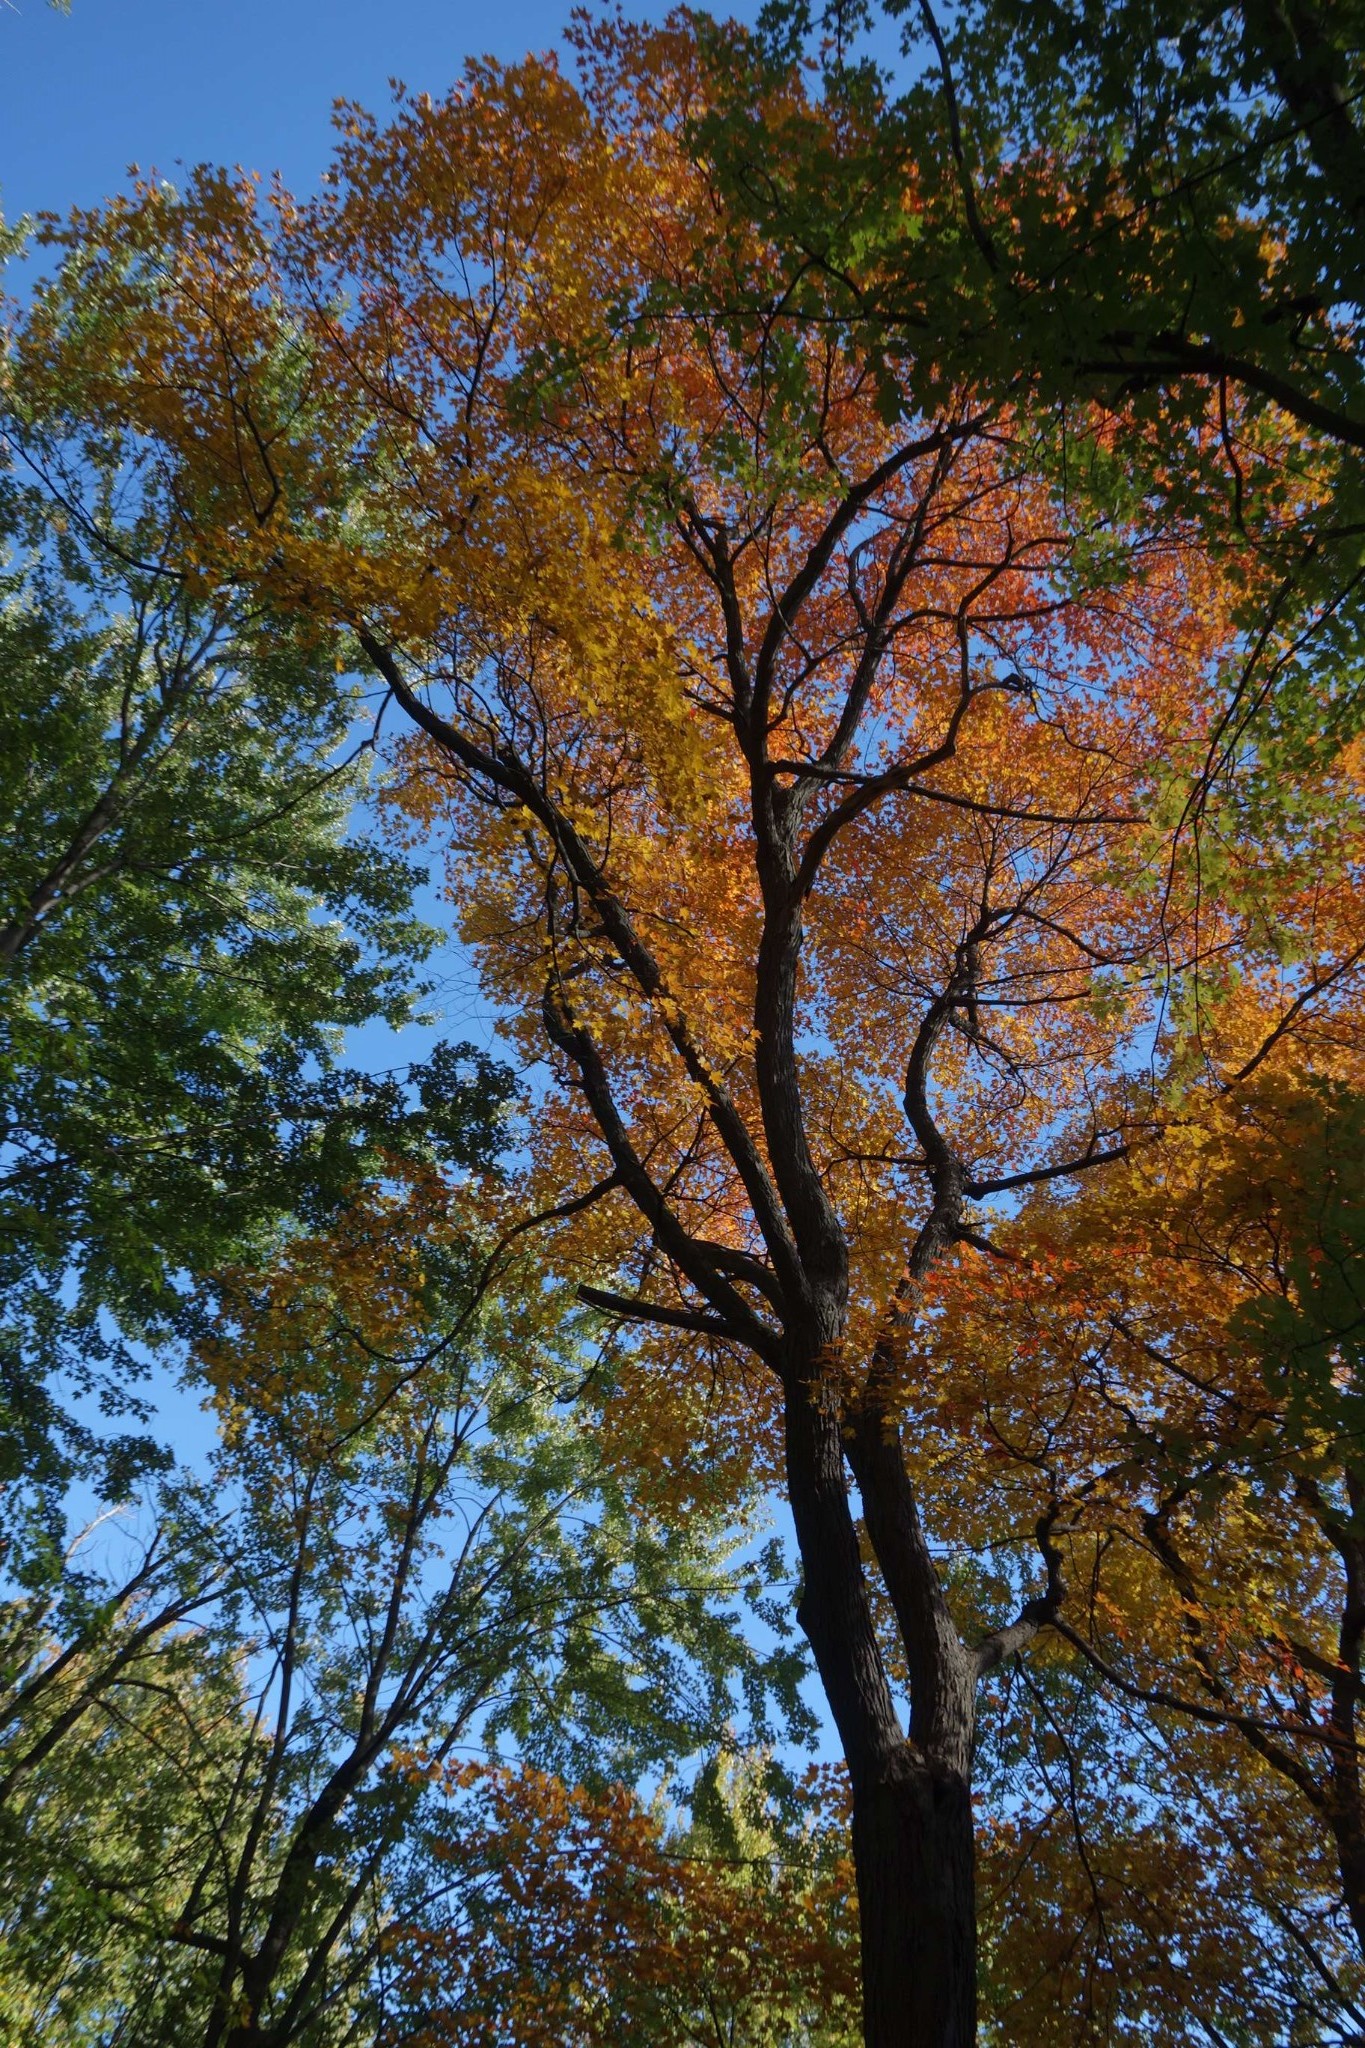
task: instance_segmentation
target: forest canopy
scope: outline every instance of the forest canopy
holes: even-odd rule
[[[3,908],[6,1583],[0,1680],[0,2015],[23,2042],[670,2044],[964,2048],[972,2042],[1345,2044],[1365,2032],[1365,1833],[1358,1730],[1365,1637],[1365,1331],[1360,304],[1362,23],[1355,6],[929,6],[766,11],[758,24],[579,16],[559,57],[471,61],[447,94],[338,108],[335,158],[314,195],[208,165],[36,227],[45,269],[6,311],[4,799],[16,851]],[[494,1049],[444,1042],[422,1016],[438,946],[453,944],[498,1022]],[[214,1449],[197,1467],[158,1441],[155,1387],[174,1374],[208,1406]],[[401,1068],[357,1056],[381,1025],[426,1036]],[[73,1543],[74,1491],[125,1510]]]

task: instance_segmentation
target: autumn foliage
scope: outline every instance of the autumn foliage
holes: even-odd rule
[[[402,100],[387,126],[346,107],[330,182],[311,202],[215,173],[139,191],[51,233],[68,260],[19,335],[15,360],[39,441],[74,407],[153,448],[180,514],[187,573],[338,632],[404,715],[392,829],[443,846],[458,925],[523,1060],[548,1063],[523,1190],[555,1269],[630,1336],[593,1398],[606,1451],[678,1512],[725,1459],[786,1483],[804,1568],[799,1610],[849,1762],[868,2042],[965,2043],[975,2023],[971,1777],[980,1682],[1039,1643],[1159,1714],[1188,1714],[1213,1772],[1252,1802],[1261,1769],[1302,1795],[1293,1826],[1328,1829],[1348,1894],[1361,1834],[1353,1723],[1359,1643],[1332,1634],[1339,1576],[1356,1583],[1355,1480],[1329,1343],[1308,1383],[1276,1360],[1282,1314],[1307,1312],[1315,1266],[1298,1143],[1359,1080],[1359,753],[1315,755],[1296,801],[1280,801],[1298,758],[1274,724],[1274,685],[1297,661],[1253,547],[1216,552],[1169,507],[1105,508],[1076,485],[1114,460],[1114,419],[1080,413],[1062,473],[1034,418],[926,361],[923,397],[856,322],[826,316],[805,262],[746,215],[697,141],[715,45],[686,18],[656,30],[579,29],[574,80],[549,61],[473,66],[445,100]],[[488,1921],[488,2006],[554,2038],[555,1930],[573,1907],[588,2002],[655,1998],[676,1971],[744,1987],[705,1945],[711,1875],[674,1869],[647,1814],[525,1778],[492,1786],[537,1875],[525,1957]],[[790,68],[763,74],[767,133],[836,160],[868,144]],[[728,1893],[748,1970],[781,1898]],[[579,1907],[585,1857],[643,1888]],[[1321,488],[1308,459],[1279,479],[1276,517]],[[1216,457],[1238,433],[1234,407],[1190,427]],[[1243,452],[1249,482],[1275,459],[1262,424]],[[982,1565],[966,1588],[944,1568],[945,1545]],[[910,173],[893,202],[910,218],[921,201]],[[647,1906],[653,1955],[626,1923]]]
[[[634,2042],[666,2048],[730,2041],[757,2048],[793,2035],[832,2047],[855,2038],[857,1974],[846,1843],[837,1788],[811,1772],[803,1788],[807,1819],[799,1835],[766,1833],[756,1784],[726,1767],[712,1773],[712,1825],[671,1825],[620,1785],[597,1794],[534,1770],[462,1765],[438,1774],[445,1797],[458,1801],[444,1854],[456,1907],[448,1921],[394,1928],[389,1949],[410,2040],[474,2048],[595,2048]]]

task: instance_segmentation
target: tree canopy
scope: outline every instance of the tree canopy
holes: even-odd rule
[[[380,1016],[396,1024],[413,1013],[435,934],[412,910],[419,869],[350,826],[365,784],[354,702],[338,689],[327,649],[231,599],[202,600],[187,591],[153,481],[106,436],[78,451],[91,499],[82,517],[54,460],[42,485],[13,468],[0,498],[6,556],[0,625],[9,688],[1,715],[7,860],[0,958],[4,1147],[0,1175],[0,1267],[6,1289],[0,1438],[5,1474],[47,1488],[103,1462],[102,1483],[114,1498],[155,1446],[133,1428],[102,1436],[96,1402],[127,1416],[148,1348],[185,1320],[196,1283],[289,1212],[320,1219],[361,1176],[377,1131],[439,1141],[440,1112],[425,1133],[417,1094],[339,1066],[342,1030]]]
[[[362,1200],[328,1239],[292,1237],[270,1269],[224,1280],[224,1311],[200,1361],[222,1424],[212,1468],[163,1478],[145,1520],[102,1564],[75,1554],[72,1575],[15,1597],[3,1608],[4,1690],[0,1693],[1,2013],[9,2039],[246,2047],[395,2038],[406,1998],[402,1943],[430,1939],[477,1887],[470,1823],[447,1810],[442,1775],[481,1785],[489,1769],[469,1760],[510,1737],[547,1784],[603,1788],[702,1748],[725,1726],[757,1743],[793,1710],[791,1658],[748,1648],[733,1610],[763,1588],[770,1566],[731,1559],[719,1510],[672,1529],[633,1501],[556,1397],[583,1362],[572,1350],[572,1318],[547,1316],[534,1283],[489,1295],[460,1216],[418,1187]],[[467,2023],[468,1996],[454,1999],[453,2039]]]
[[[445,99],[401,97],[389,121],[343,106],[334,168],[311,200],[208,168],[45,229],[61,261],[16,325],[6,371],[18,435],[48,476],[92,436],[154,482],[176,621],[226,618],[249,699],[313,720],[295,756],[284,717],[227,751],[232,775],[324,777],[360,673],[401,721],[378,814],[386,846],[438,850],[455,917],[518,1062],[541,1076],[512,1171],[472,1194],[480,1312],[512,1316],[496,1355],[559,1343],[585,1311],[606,1336],[571,1398],[576,1427],[535,1422],[535,1458],[587,1458],[597,1505],[574,1559],[546,1524],[538,1601],[568,1685],[594,1668],[561,1603],[600,1545],[659,1542],[630,1610],[663,1641],[652,1600],[765,1484],[784,1490],[801,1563],[793,1601],[843,1750],[867,2048],[1019,2041],[1345,2041],[1360,2026],[1365,1910],[1357,1725],[1365,1619],[1359,1393],[1362,833],[1354,552],[1358,401],[1352,243],[1323,199],[1350,197],[1357,117],[1328,60],[1349,16],[1049,11],[1035,54],[1022,10],[920,19],[935,63],[903,97],[848,53],[845,15],[813,68],[806,15],[775,10],[757,36],[695,18],[579,24],[570,63],[472,64]],[[605,1781],[525,1710],[515,1764],[457,1768],[439,1730],[385,1782],[398,1811],[446,1800],[456,1888],[377,1943],[412,2039],[617,2038],[835,2040],[851,2025],[848,1914],[820,1928],[841,1864],[838,1815],[794,1821],[777,1777],[717,1763],[688,1820]],[[339,1172],[214,1233],[202,1366],[223,1404],[228,1452],[259,1446],[263,1512],[280,1512],[286,1424],[379,1460],[460,1454],[461,1349],[419,1333],[470,1284],[451,1196],[450,1069],[347,1113],[339,1155],[273,1096],[251,1133]],[[246,2040],[271,2040],[272,1879],[260,1945],[228,1925]],[[324,793],[312,902],[378,903]],[[745,1661],[701,1603],[686,1641],[718,1684]],[[71,476],[82,533],[117,540],[96,476]],[[317,1058],[325,974],[285,1038]],[[292,894],[266,911],[336,963]],[[537,1275],[506,1307],[510,1250],[534,1243]],[[401,921],[356,974],[373,1002]],[[118,739],[107,703],[90,744],[102,763]],[[99,622],[97,669],[131,629]]]

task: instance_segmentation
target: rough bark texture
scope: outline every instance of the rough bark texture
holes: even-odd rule
[[[864,2038],[868,2048],[968,2048],[976,2033],[974,1849],[970,1786],[966,1775],[920,1755],[907,1742],[881,1778],[862,1787],[854,1798],[853,1843],[863,1929]]]

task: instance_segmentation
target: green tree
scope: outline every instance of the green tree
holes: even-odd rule
[[[926,47],[940,111],[940,161],[951,166],[961,220],[993,311],[1009,320],[999,343],[1026,342],[1028,371],[1050,397],[1077,388],[1125,403],[1145,390],[1189,417],[1211,391],[1275,410],[1350,458],[1340,473],[1358,494],[1365,425],[1360,323],[1365,215],[1365,134],[1359,107],[1365,76],[1365,12],[1352,0],[1195,6],[1190,0],[1050,0],[1043,7],[998,0],[956,9],[951,45],[926,0],[889,8]],[[1223,449],[1236,484],[1231,438]]]
[[[766,1733],[765,1701],[795,1709],[792,1660],[747,1649],[734,1605],[761,1590],[764,1567],[731,1565],[717,1513],[672,1531],[629,1496],[563,1395],[584,1373],[570,1325],[531,1273],[488,1292],[485,1265],[428,1180],[370,1192],[328,1238],[293,1237],[270,1270],[238,1275],[203,1368],[216,1390],[223,1440],[208,1476],[174,1475],[158,1489],[156,1533],[124,1578],[88,1571],[82,1598],[18,1597],[4,1615],[10,1649],[0,1721],[0,1913],[9,1936],[0,1970],[0,2016],[6,2041],[253,2048],[377,2039],[392,2002],[389,1932],[447,1897],[460,1850],[431,1777],[458,1756],[514,1740],[522,1754],[596,1784],[673,1764],[740,1709],[741,1682]]]
[[[410,1088],[348,1072],[337,1064],[345,1027],[412,1016],[420,963],[435,939],[411,908],[420,871],[355,827],[369,769],[358,700],[337,685],[335,652],[239,605],[194,602],[172,557],[169,516],[148,479],[128,475],[110,448],[94,451],[95,512],[86,520],[64,510],[61,482],[43,490],[0,476],[0,653],[7,681],[0,717],[0,825],[9,848],[0,903],[0,1478],[56,1489],[79,1467],[116,1495],[155,1448],[136,1428],[135,1380],[150,1344],[184,1331],[197,1283],[284,1214],[324,1215],[364,1171],[377,1143],[426,1142],[442,1115],[438,1072]],[[118,1434],[103,1435],[98,1410],[126,1418]]]

